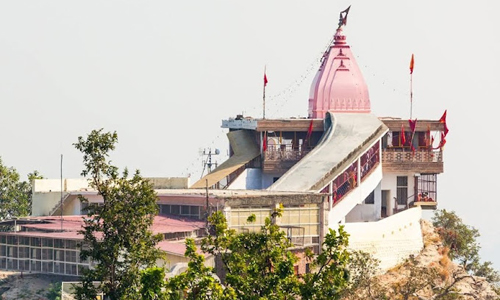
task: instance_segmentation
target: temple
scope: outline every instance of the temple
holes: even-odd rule
[[[301,118],[258,119],[240,115],[222,121],[222,128],[226,128],[230,147],[230,157],[192,185],[187,178],[152,178],[158,197],[159,213],[154,230],[163,234],[165,239],[159,246],[170,255],[168,267],[175,273],[183,270],[182,241],[184,237],[198,237],[206,234],[205,223],[207,216],[215,210],[224,211],[229,227],[241,232],[258,230],[268,215],[278,206],[283,206],[283,216],[276,221],[296,247],[292,250],[300,256],[307,247],[319,254],[326,233],[342,224],[350,235],[349,248],[369,252],[380,260],[382,269],[389,269],[410,255],[417,254],[423,246],[420,224],[423,209],[435,210],[438,205],[437,177],[444,172],[443,149],[447,132],[446,113],[440,118],[433,120],[410,120],[396,117],[384,118],[372,114],[368,87],[355,60],[344,31],[347,21],[348,8],[340,14],[339,24],[334,33],[333,41],[324,54],[318,71],[311,85],[307,117]],[[92,262],[79,260],[76,244],[82,237],[76,234],[75,217],[84,213],[85,205],[80,200],[80,194],[96,204],[103,200],[83,179],[66,179],[63,186],[58,180],[43,179],[34,181],[32,218],[15,224],[15,233],[0,232],[0,269],[21,270],[79,276],[81,269],[92,267]],[[297,273],[309,272],[307,261],[301,259],[295,268]],[[249,225],[246,218],[253,213],[257,220]],[[207,256],[207,261],[217,268],[217,261]],[[59,229],[58,216],[62,216]]]

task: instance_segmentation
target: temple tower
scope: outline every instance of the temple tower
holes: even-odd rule
[[[343,32],[343,27],[346,25],[348,9],[340,13],[339,25],[336,31],[332,45],[328,49],[323,56],[321,65],[312,83],[310,91],[308,115],[309,118],[324,118],[327,111],[338,113],[346,112],[367,113],[371,111],[368,88],[351,50],[346,41],[346,37]]]

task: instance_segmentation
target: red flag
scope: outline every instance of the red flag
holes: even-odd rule
[[[446,135],[443,133],[441,133],[441,139],[439,147],[440,149],[444,149],[443,148],[446,143]]]
[[[439,120],[440,123],[446,123],[447,111],[448,110],[445,110],[442,116]]]
[[[265,71],[264,76],[264,86],[266,86],[268,82],[267,76]]]
[[[416,128],[417,119],[413,120],[409,119],[409,126],[412,133],[414,133]]]
[[[439,122],[444,124],[444,135],[446,136],[449,130],[447,126],[446,118],[447,116],[447,110],[445,110],[445,111],[439,121]]]
[[[402,123],[401,128],[401,137],[400,142],[401,140],[401,146],[404,146],[405,142],[406,144],[406,139],[404,130],[404,126]]]
[[[306,139],[307,139],[311,136],[313,129],[313,119],[311,119],[308,130]]]
[[[411,135],[410,146],[413,153],[414,153],[416,149],[415,148],[413,144],[413,135],[414,137],[417,121],[417,119],[413,120],[409,119],[409,126],[411,131]]]
[[[412,55],[409,68],[410,68],[410,74],[414,73],[413,72],[414,66],[414,54],[412,54]]]
[[[267,149],[267,132],[264,132],[264,135],[262,145],[262,150],[264,153]]]

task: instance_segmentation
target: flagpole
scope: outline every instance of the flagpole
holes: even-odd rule
[[[413,96],[412,79],[413,78],[414,60],[414,54],[412,54],[409,68],[410,70],[410,119],[412,119],[412,114]]]
[[[266,81],[267,77],[266,79],[266,66],[264,69],[264,77],[263,94],[263,119],[265,119],[265,95]]]
[[[412,119],[412,111],[413,97],[412,82],[412,78],[413,76],[411,72],[410,77],[410,119]]]

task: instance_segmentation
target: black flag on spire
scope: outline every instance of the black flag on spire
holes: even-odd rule
[[[339,21],[339,29],[341,26],[345,26],[347,23],[347,17],[351,6],[348,7],[348,8],[340,12]]]

